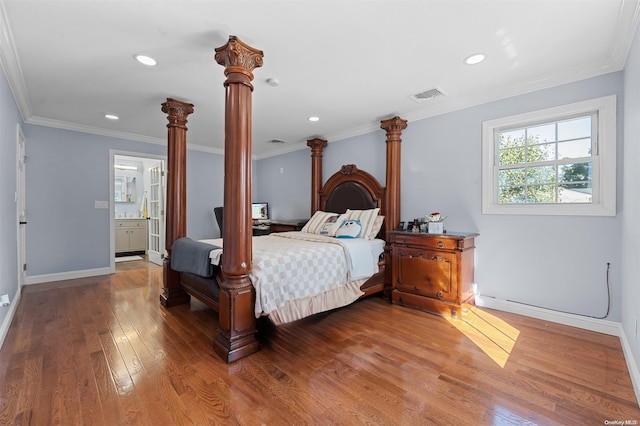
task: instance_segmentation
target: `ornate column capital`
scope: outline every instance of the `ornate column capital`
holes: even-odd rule
[[[232,73],[240,73],[246,75],[252,81],[253,77],[252,71],[256,68],[263,66],[263,52],[244,43],[235,36],[230,36],[228,41],[225,45],[215,49],[215,54],[214,58],[216,62],[225,67],[225,77]]]
[[[380,127],[386,131],[388,135],[398,133],[398,134],[407,127],[407,120],[402,119],[397,116],[386,120],[382,120]]]
[[[307,146],[311,148],[312,154],[312,156],[322,155],[323,150],[327,145],[328,142],[326,140],[319,138],[315,138],[313,139],[307,140]]]
[[[168,115],[167,119],[170,121],[167,127],[182,127],[186,129],[187,117],[189,114],[193,113],[194,109],[194,105],[189,103],[170,98],[167,98],[167,101],[162,104],[162,111]]]

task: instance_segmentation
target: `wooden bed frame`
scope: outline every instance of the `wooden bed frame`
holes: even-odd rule
[[[168,307],[189,302],[192,295],[219,312],[219,325],[214,343],[214,351],[228,363],[238,360],[259,350],[259,343],[256,336],[256,319],[254,314],[255,292],[249,277],[252,259],[251,180],[252,145],[251,140],[252,113],[251,104],[253,69],[262,66],[262,52],[247,45],[232,35],[225,45],[216,49],[215,59],[225,70],[226,105],[225,112],[225,157],[224,212],[222,236],[225,242],[221,268],[212,280],[171,270],[171,254],[173,242],[186,235],[186,148],[187,116],[193,112],[192,104],[169,98],[162,105],[162,111],[168,115],[167,195],[166,216],[166,254],[163,264],[163,290],[159,300],[163,306]],[[322,152],[328,141],[317,138],[309,140],[306,144],[311,148],[312,168],[311,191],[311,214],[318,210],[337,211],[330,209],[361,208],[381,207],[380,214],[386,217],[380,235],[383,239],[387,231],[396,229],[400,219],[400,151],[401,133],[408,121],[396,117],[381,121],[381,128],[386,130],[387,140],[386,189],[369,173],[357,169],[355,165],[344,166],[322,185]],[[386,246],[381,270],[360,287],[368,295],[387,290],[390,282],[390,263],[389,250]],[[343,200],[364,193],[370,197],[364,205],[345,205]],[[354,197],[367,199],[366,195]]]

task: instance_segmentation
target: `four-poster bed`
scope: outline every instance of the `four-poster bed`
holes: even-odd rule
[[[208,278],[172,269],[172,248],[175,241],[186,236],[186,130],[187,116],[193,112],[193,105],[170,98],[162,105],[162,111],[168,114],[168,123],[166,255],[163,266],[163,292],[159,299],[165,307],[186,303],[194,296],[208,305],[219,313],[219,326],[214,343],[214,351],[228,363],[255,352],[260,348],[256,335],[256,291],[250,279],[252,270],[251,169],[251,100],[253,69],[262,65],[262,53],[231,36],[225,45],[216,49],[215,60],[225,68],[226,80],[224,212],[222,236],[225,251],[213,276]],[[381,121],[381,128],[386,130],[387,143],[386,189],[371,175],[352,164],[343,167],[322,184],[322,153],[327,142],[319,138],[308,140],[312,160],[311,199],[311,214],[320,211],[342,213],[349,209],[359,211],[377,209],[385,221],[377,237],[383,239],[388,231],[396,229],[400,218],[400,136],[407,122],[399,117]],[[386,246],[378,270],[360,286],[361,297],[389,290],[386,284],[390,283],[389,250]]]

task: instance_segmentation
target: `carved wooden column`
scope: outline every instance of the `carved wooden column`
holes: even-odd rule
[[[311,216],[320,209],[320,191],[322,187],[322,168],[323,150],[327,145],[327,141],[319,138],[315,138],[307,141],[307,145],[311,148],[312,165],[311,170]]]
[[[396,116],[390,119],[382,120],[380,127],[386,131],[386,142],[387,146],[386,155],[386,198],[385,235],[390,231],[397,229],[401,216],[401,177],[399,172],[401,169],[401,131],[407,127],[407,121]],[[387,243],[384,249],[385,265],[385,273],[384,296],[389,299],[392,285],[391,251],[390,244]]]
[[[167,174],[166,227],[165,246],[167,253],[163,261],[163,292],[160,296],[160,303],[166,307],[189,302],[190,298],[188,294],[179,287],[179,273],[171,269],[171,253],[173,243],[179,238],[186,236],[186,148],[187,116],[193,112],[193,104],[185,103],[168,97],[166,102],[162,104],[162,111],[168,115],[167,164]]]
[[[223,223],[224,254],[222,258],[222,270],[225,277],[220,289],[219,312],[219,328],[214,344],[214,351],[229,363],[260,350],[256,335],[256,319],[254,314],[255,292],[248,275],[251,271],[252,247],[251,193],[252,119],[252,70],[263,65],[263,53],[245,44],[234,36],[230,36],[229,41],[223,46],[215,49],[215,61],[225,67],[225,75],[227,79],[224,84],[226,89],[225,112],[225,173]]]
[[[386,140],[387,148],[386,155],[387,159],[386,170],[386,206],[385,229],[387,232],[397,229],[400,221],[401,213],[400,198],[401,192],[401,176],[397,171],[401,170],[401,131],[407,127],[407,121],[397,117],[381,121],[381,128],[386,130],[387,139]]]

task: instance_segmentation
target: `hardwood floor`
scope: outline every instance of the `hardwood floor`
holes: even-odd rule
[[[213,353],[212,343],[218,316],[197,301],[165,310],[159,303],[163,268],[144,262],[124,262],[115,275],[24,287],[15,318],[0,352],[0,424],[135,425],[222,424],[269,425],[333,424],[444,425],[481,424],[602,425],[612,421],[640,421],[640,414],[618,338],[510,314],[471,307],[462,319],[448,319],[390,304],[376,296],[331,313],[266,330],[268,338],[260,352],[228,366]]]

